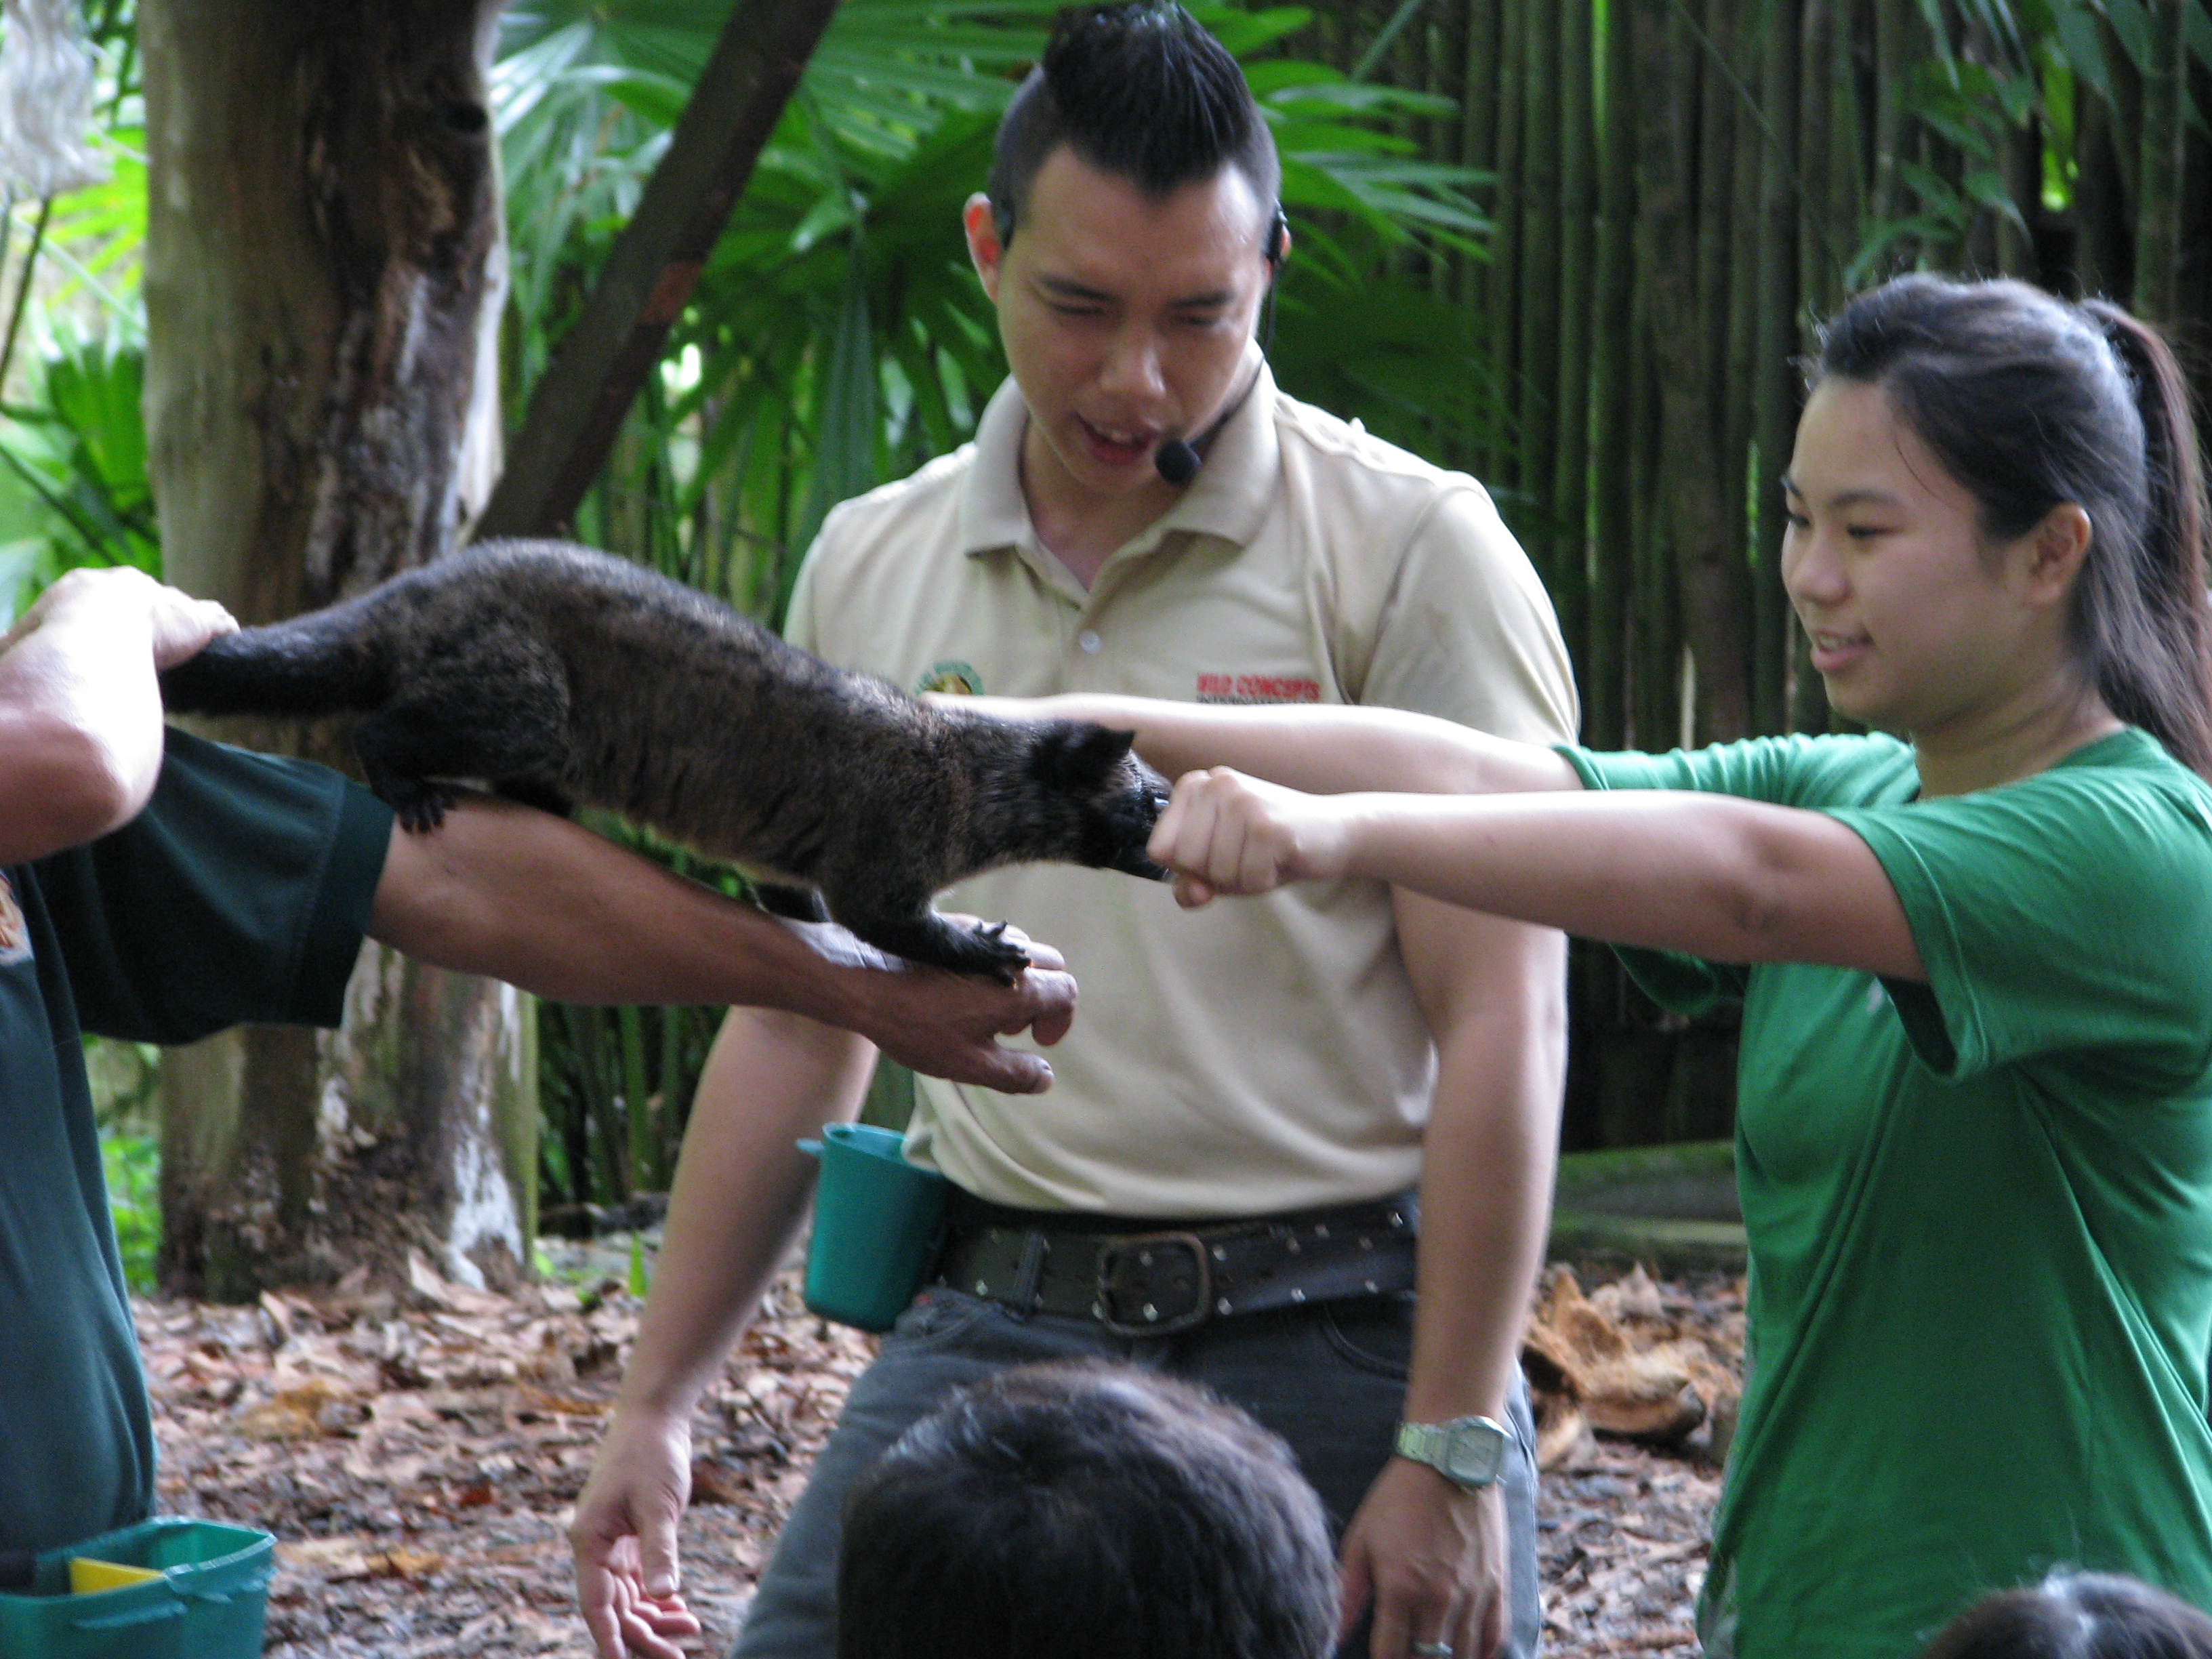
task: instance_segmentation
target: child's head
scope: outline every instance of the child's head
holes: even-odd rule
[[[1893,669],[1918,697],[1958,675],[1924,672],[1963,638],[1929,633],[1940,620],[1899,607],[1932,653],[1925,661],[1885,659],[1882,633],[1862,627],[1844,576],[1894,543],[1901,521],[1940,522],[1954,502],[1983,563],[1986,591],[1974,601],[1994,633],[2041,605],[2054,646],[2116,716],[2153,731],[2184,763],[2212,771],[2212,681],[2207,678],[2203,495],[2186,389],[2172,356],[2153,331],[2105,302],[2066,303],[2014,281],[1960,283],[1911,275],[1854,299],[1828,325],[1792,471],[1792,590],[1839,708],[1890,725],[1942,717],[1881,678]],[[1825,457],[1807,445],[1843,431],[1859,434],[1867,472],[1887,457],[1890,478],[1831,514],[1832,559],[1803,557],[1822,520],[1821,487],[1846,495],[1853,478],[1819,477]],[[2000,641],[1992,662],[2020,661],[2019,641]],[[1887,442],[1875,428],[1875,413],[1890,422]]]
[[[1077,1364],[1018,1368],[966,1390],[908,1430],[855,1489],[848,1503],[838,1577],[836,1650],[841,1659],[1318,1659],[1332,1647],[1336,1609],[1334,1559],[1319,1498],[1298,1474],[1288,1449],[1241,1412],[1201,1390],[1128,1367]]]
[[[1994,1594],[1965,1612],[1939,1635],[1923,1659],[2212,1659],[2212,1619],[2173,1596],[2131,1577],[2100,1574],[2055,1574],[2034,1587]]]

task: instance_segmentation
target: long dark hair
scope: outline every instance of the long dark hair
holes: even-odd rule
[[[1922,1659],[2212,1659],[2212,1619],[2175,1597],[2131,1577],[2118,1575],[2060,1573],[2038,1585],[1991,1595],[1964,1613],[1938,1637]]]
[[[2207,671],[2206,496],[2187,387],[2170,349],[2153,329],[2104,301],[2069,304],[2016,281],[1959,283],[1914,274],[1854,298],[1825,330],[1818,374],[1878,385],[1936,459],[1979,502],[1983,534],[1999,542],[2024,535],[2061,503],[2077,503],[2091,520],[2092,544],[2072,596],[2072,636],[2106,704],[2118,718],[2151,731],[2185,766],[2212,778],[2212,671]]]

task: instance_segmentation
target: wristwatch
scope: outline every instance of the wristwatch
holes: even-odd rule
[[[1498,1423],[1482,1416],[1462,1416],[1437,1425],[1401,1420],[1395,1434],[1394,1450],[1397,1455],[1432,1468],[1464,1489],[1480,1489],[1494,1484],[1500,1476],[1506,1449],[1511,1440],[1510,1432]]]

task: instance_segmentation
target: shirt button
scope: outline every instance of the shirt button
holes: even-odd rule
[[[1079,634],[1076,643],[1085,654],[1096,654],[1102,649],[1103,642],[1101,636],[1096,631],[1086,629]]]

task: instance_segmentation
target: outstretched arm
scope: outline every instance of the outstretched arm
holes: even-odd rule
[[[564,819],[501,800],[465,798],[436,831],[420,836],[395,828],[368,927],[372,936],[433,964],[494,975],[545,996],[591,1003],[718,1002],[799,1014],[862,1035],[912,1068],[1018,1094],[1048,1088],[1051,1068],[1039,1056],[999,1048],[994,1038],[1030,1028],[1046,1044],[1063,1036],[1073,1016],[1074,982],[1054,968],[1032,968],[1008,988],[887,959],[834,926],[787,923],[663,870]]]
[[[1364,791],[1453,794],[1581,790],[1581,778],[1563,757],[1543,745],[1497,737],[1434,716],[1389,708],[1351,705],[1225,707],[1085,692],[1037,700],[960,698],[957,706],[1008,718],[1085,720],[1137,734],[1137,750],[1149,763],[1170,777],[1220,765],[1316,794]]]
[[[1309,796],[1219,769],[1184,775],[1151,839],[1150,856],[1178,872],[1178,899],[1200,904],[1217,893],[1259,893],[1291,880],[1354,876],[1378,879],[1457,905],[1619,945],[1678,950],[1724,963],[1810,962],[1920,981],[1927,978],[1895,889],[1866,842],[1840,823],[1820,813],[1695,792],[1644,791],[1447,799],[1406,795]]]
[[[27,861],[98,837],[128,822],[147,804],[158,774],[163,750],[162,704],[155,674],[237,625],[220,605],[194,599],[130,568],[73,570],[54,584],[0,641],[0,865]]]

